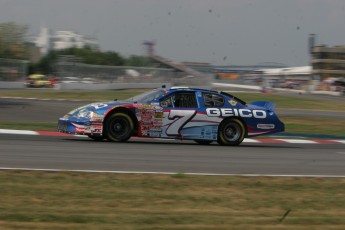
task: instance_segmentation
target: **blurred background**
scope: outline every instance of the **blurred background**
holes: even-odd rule
[[[111,1],[103,0],[99,2],[77,0],[71,1],[42,1],[38,0],[18,1],[0,0],[0,88],[37,88],[101,90],[106,89],[155,87],[162,84],[216,87],[239,87],[243,89],[260,89],[264,90],[280,89],[338,95],[343,95],[345,82],[345,33],[342,29],[345,16],[345,3],[341,1],[275,1],[271,0],[257,1],[207,1],[157,1],[153,0],[141,1]]]

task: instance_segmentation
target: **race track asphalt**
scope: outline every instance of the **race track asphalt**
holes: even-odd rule
[[[345,144],[282,144],[244,143],[237,147],[226,147],[213,144],[209,146],[202,146],[186,141],[162,141],[133,139],[126,143],[95,142],[87,138],[71,137],[12,135],[0,134],[0,168],[22,168],[45,169],[80,170],[112,171],[188,173],[223,174],[246,174],[281,175],[318,175],[345,176]],[[0,121],[27,122],[55,122],[67,112],[77,107],[90,103],[83,101],[70,101],[15,99],[2,99],[0,101]],[[283,115],[305,116],[312,115],[316,111],[298,110],[280,110],[276,113]],[[325,117],[345,117],[345,113],[341,112],[337,113],[324,111],[319,111],[318,115]]]
[[[128,143],[97,142],[85,137],[64,137],[17,135],[8,135],[0,134],[0,168],[19,168],[42,169],[77,170],[114,171],[177,173],[226,174],[240,174],[250,175],[254,174],[269,175],[324,176],[345,176],[345,151],[344,144],[266,144],[244,143],[236,147],[221,146],[214,144],[203,146],[187,141],[171,141],[131,139]]]

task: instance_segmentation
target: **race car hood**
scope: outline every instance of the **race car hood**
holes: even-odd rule
[[[83,106],[80,107],[69,112],[66,116],[71,117],[80,118],[84,118],[88,117],[92,114],[104,115],[108,110],[110,110],[115,107],[120,106],[132,107],[133,106],[133,102],[129,101],[109,101],[107,102],[99,102],[93,103]]]

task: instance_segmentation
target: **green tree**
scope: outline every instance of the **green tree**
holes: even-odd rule
[[[27,59],[28,57],[28,53],[25,44],[25,36],[27,32],[28,28],[28,26],[24,25],[20,25],[13,22],[8,22],[6,23],[0,23],[0,58],[17,59]]]
[[[30,65],[29,72],[30,74],[37,73],[45,74],[49,74],[53,72],[53,66],[56,62],[58,57],[58,53],[55,51],[50,51],[47,55],[42,58],[38,64],[34,65]]]
[[[152,66],[152,63],[148,57],[142,56],[138,56],[134,55],[127,58],[122,57],[121,55],[116,52],[110,51],[106,52],[102,52],[98,50],[94,50],[88,47],[83,48],[70,48],[62,50],[53,50],[48,53],[45,57],[43,57],[39,63],[35,65],[30,65],[29,73],[36,73],[49,74],[53,72],[53,67],[56,63],[60,55],[65,55],[78,57],[82,63],[97,65],[120,66],[142,66],[140,67],[147,66]]]
[[[141,56],[133,55],[129,57],[126,61],[125,65],[128,66],[137,66],[141,67],[142,65],[142,67],[147,66],[152,66],[152,62],[151,62],[150,58],[149,58],[145,56]]]
[[[83,63],[89,64],[100,65],[102,65],[121,66],[125,64],[125,59],[121,55],[116,52],[109,51],[107,52],[103,52],[85,47],[87,48],[71,48],[59,51],[57,51],[58,55],[73,55],[81,59]]]

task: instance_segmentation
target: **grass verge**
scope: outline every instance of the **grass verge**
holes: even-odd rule
[[[0,229],[142,229],[277,229],[345,229],[345,179],[304,178],[244,177],[212,176],[191,176],[182,174],[170,175],[102,174],[55,172],[0,171]]]
[[[304,98],[303,96],[299,97],[293,96],[274,94],[250,93],[234,93],[234,95],[247,102],[260,101],[267,101],[272,102],[276,104],[277,108],[282,109],[296,109],[315,110],[319,110],[340,111],[345,112],[345,102],[335,101],[331,101],[318,99],[314,99]]]
[[[116,98],[119,100],[123,100],[143,92],[147,91],[147,89],[110,90],[102,91],[80,91],[76,90],[72,91],[61,91],[45,89],[26,89],[24,90],[0,90],[0,96],[13,97],[42,98],[50,98],[75,99],[89,101],[96,101],[113,100]],[[322,110],[341,111],[345,112],[345,102],[318,100],[319,99],[296,98],[296,96],[290,96],[275,94],[249,93],[235,93],[234,95],[247,102],[258,101],[268,101],[276,103],[277,108],[286,109],[303,109]]]
[[[111,100],[111,101],[115,99],[122,100],[126,99],[138,94],[148,91],[147,89],[141,89],[119,90],[113,90],[91,91],[86,91],[82,90],[82,91],[77,90],[69,91],[63,90],[41,89],[27,89],[23,90],[0,90],[0,96],[5,97],[13,97],[36,98],[46,98],[55,99],[53,98],[75,100],[73,99],[88,101],[102,101],[107,100],[105,101]]]
[[[47,131],[56,131],[57,129],[57,122],[1,122],[0,120],[0,129],[5,129],[22,130]]]
[[[345,137],[345,120],[342,118],[333,118],[311,117],[289,116],[280,116],[280,119],[284,122],[285,126],[285,133],[308,134],[312,134],[329,135],[334,136]]]

